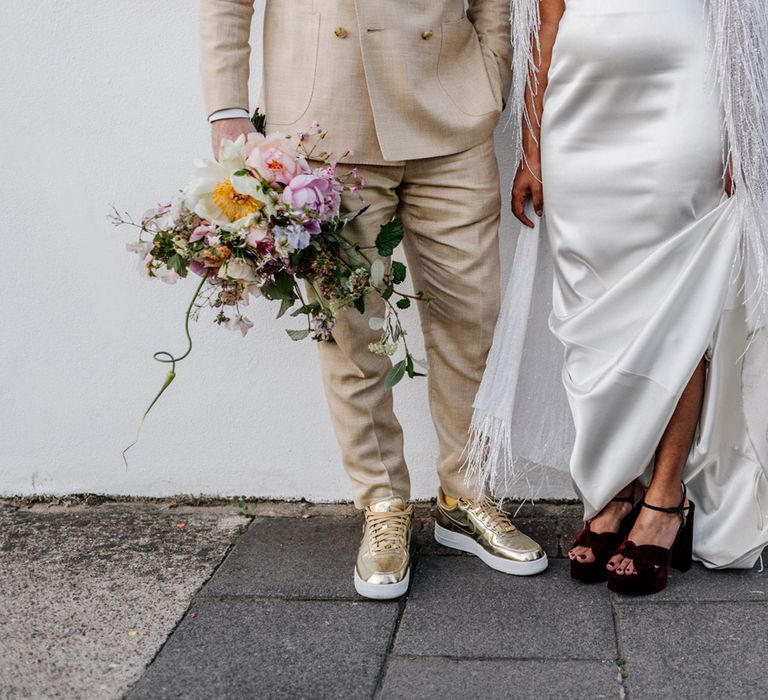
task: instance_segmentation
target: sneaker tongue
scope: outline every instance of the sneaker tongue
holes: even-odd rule
[[[405,502],[402,498],[394,497],[395,498],[386,499],[375,503],[370,506],[370,510],[374,512],[388,512],[405,510]]]

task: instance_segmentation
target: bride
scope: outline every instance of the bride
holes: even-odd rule
[[[768,11],[756,0],[512,0],[517,79],[513,110],[521,131],[511,208],[524,227],[485,379],[476,400],[469,464],[471,477],[494,489],[521,475],[526,463],[543,459],[525,452],[524,442],[546,430],[546,445],[569,440],[568,464],[575,489],[585,505],[586,526],[569,550],[572,577],[585,582],[607,581],[609,589],[629,594],[655,593],[665,587],[669,566],[687,570],[693,557],[711,568],[752,567],[768,541],[768,448],[765,415],[765,331],[768,259]],[[541,387],[531,392],[530,376],[543,376],[542,358],[554,355],[527,327],[534,323],[537,281],[543,274],[553,292],[549,326],[557,341],[573,430],[555,422]]]

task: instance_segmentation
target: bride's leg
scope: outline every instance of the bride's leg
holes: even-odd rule
[[[680,503],[682,474],[686,463],[700,418],[704,395],[706,376],[706,364],[702,359],[685,389],[657,449],[654,471],[651,483],[646,494],[647,503],[663,507],[675,507]],[[643,508],[629,537],[636,544],[653,544],[667,548],[671,547],[680,526],[679,515],[663,513]],[[631,575],[635,570],[631,560],[616,554],[608,564],[608,568]]]

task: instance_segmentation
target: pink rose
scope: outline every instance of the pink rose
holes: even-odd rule
[[[307,209],[317,214],[321,222],[329,221],[339,214],[341,189],[331,173],[324,171],[320,171],[315,173],[307,173],[296,176],[285,189],[282,195],[283,201],[295,210],[300,211]]]
[[[271,184],[278,182],[284,184],[290,183],[292,179],[303,171],[302,165],[295,150],[283,134],[275,133],[265,137],[261,134],[250,134],[246,143],[247,159],[247,164],[258,172],[265,180]]]

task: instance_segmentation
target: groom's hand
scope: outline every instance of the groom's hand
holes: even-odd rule
[[[241,135],[246,135],[257,132],[249,118],[239,118],[223,119],[217,120],[212,123],[212,145],[214,157],[218,159],[221,141],[225,139],[234,141]]]

